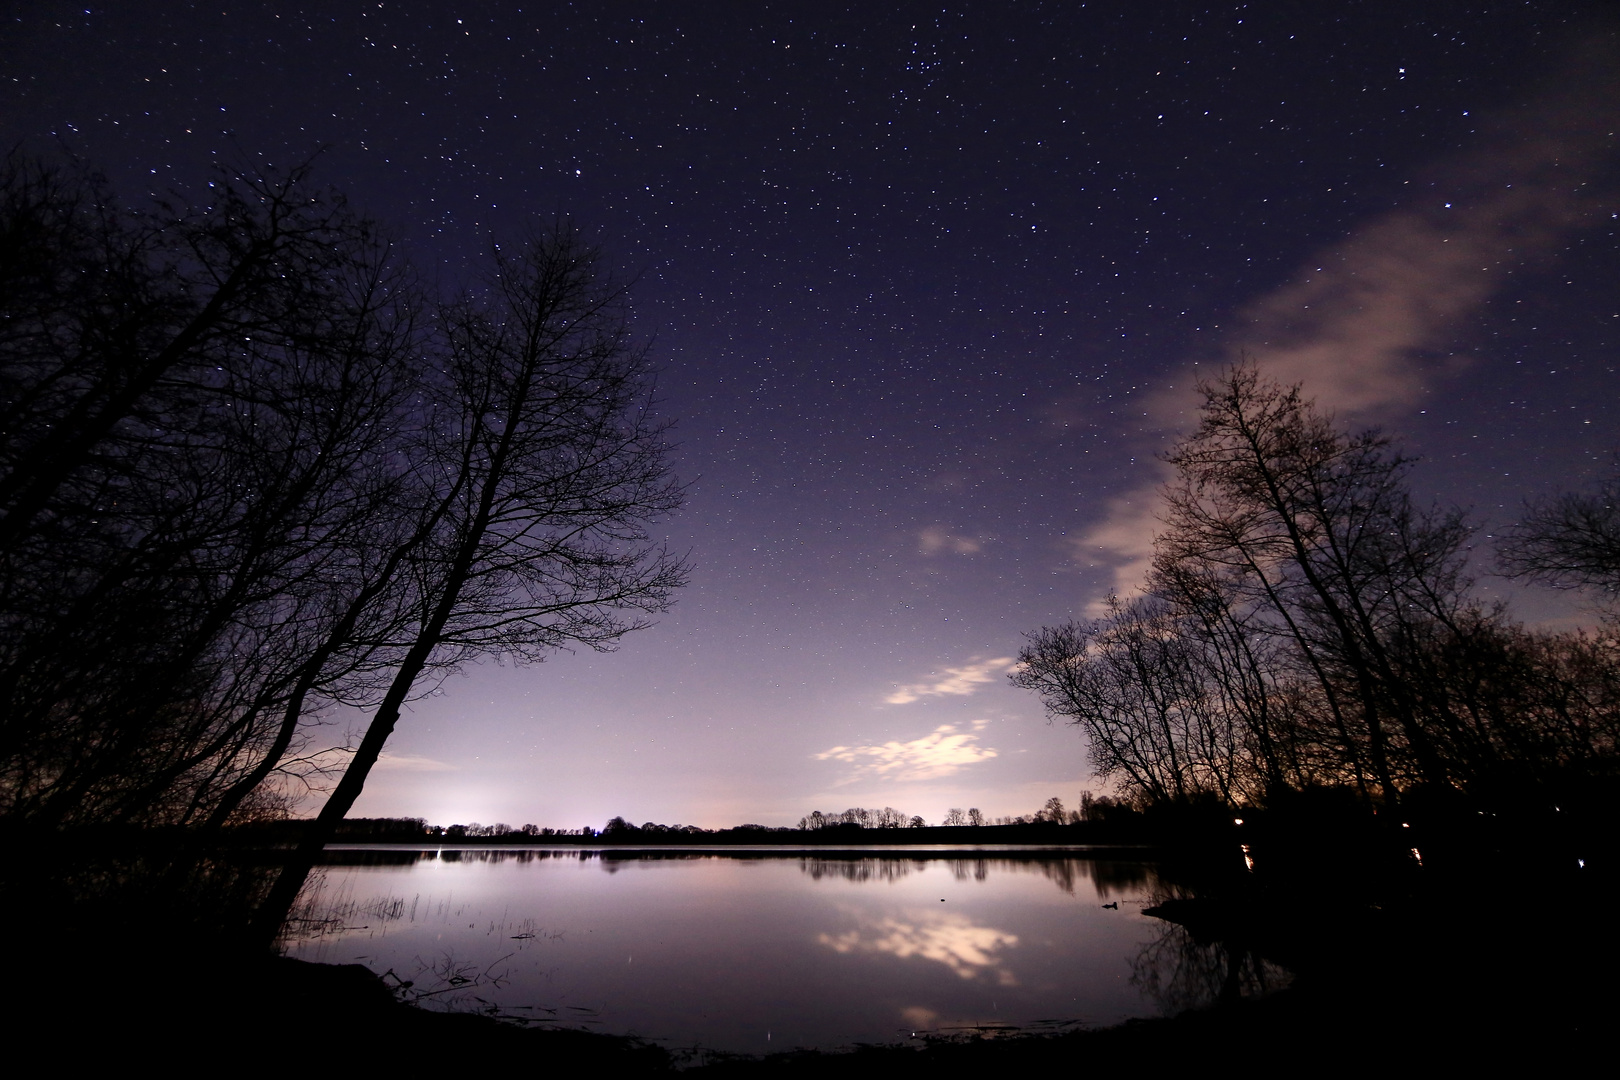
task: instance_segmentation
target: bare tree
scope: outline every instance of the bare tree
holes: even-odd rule
[[[6,215],[0,277],[8,286],[8,317],[4,335],[5,439],[0,451],[0,550],[12,550],[132,418],[160,419],[201,382],[205,389],[222,356],[236,355],[262,335],[273,343],[321,336],[333,288],[342,289],[352,256],[370,243],[370,227],[336,198],[310,191],[308,163],[283,175],[223,174],[211,185],[213,199],[202,208],[159,206],[154,214],[130,219],[95,178],[80,178],[14,155],[0,179],[0,207]]]
[[[1596,591],[1612,619],[1616,614],[1615,604],[1620,595],[1620,472],[1590,493],[1567,493],[1527,505],[1522,519],[1508,531],[1497,547],[1500,561],[1507,574],[1558,588],[1578,588]]]
[[[1511,674],[1542,648],[1509,626],[1502,611],[1475,602],[1464,568],[1470,529],[1458,512],[1416,508],[1404,480],[1411,464],[1379,432],[1343,433],[1294,388],[1280,387],[1241,363],[1201,388],[1205,399],[1198,427],[1165,457],[1174,466],[1151,573],[1141,596],[1111,602],[1103,619],[1063,624],[1031,635],[1012,681],[1041,694],[1049,710],[1084,727],[1097,775],[1116,780],[1135,800],[1177,802],[1210,794],[1231,805],[1261,802],[1288,790],[1320,783],[1354,785],[1365,799],[1395,805],[1414,785],[1444,795],[1500,774],[1507,759],[1527,760],[1529,744],[1554,745],[1530,733],[1524,695]]]
[[[1414,615],[1445,620],[1463,607],[1469,582],[1461,575],[1469,530],[1457,514],[1419,512],[1413,506],[1404,480],[1412,461],[1395,452],[1389,439],[1375,431],[1345,435],[1294,388],[1269,383],[1251,365],[1241,364],[1202,388],[1206,399],[1198,428],[1166,457],[1178,474],[1167,490],[1166,528],[1156,542],[1156,565],[1201,564],[1223,577],[1240,601],[1262,615],[1274,633],[1287,637],[1322,694],[1346,752],[1364,758],[1385,800],[1393,804],[1409,776],[1440,787],[1451,778],[1389,644],[1391,628]]]
[[[261,927],[271,932],[289,907],[313,858],[354,803],[414,689],[425,674],[489,655],[528,663],[566,646],[611,649],[624,634],[647,624],[647,615],[665,610],[687,574],[684,562],[650,540],[648,526],[680,505],[682,490],[670,476],[664,426],[653,418],[650,375],[643,352],[628,341],[621,289],[601,277],[596,255],[564,224],[511,253],[495,252],[496,273],[482,296],[466,298],[442,311],[446,356],[443,384],[428,401],[425,459],[437,483],[438,529],[410,565],[419,580],[417,612],[393,677],[346,769],[266,905]]]
[[[1071,622],[1032,634],[1011,677],[1014,686],[1039,692],[1050,713],[1080,725],[1087,735],[1092,769],[1102,779],[1117,779],[1159,801],[1182,801],[1202,786],[1187,753],[1201,704],[1187,641],[1176,633],[1173,615],[1161,599],[1149,596],[1123,603],[1113,597],[1106,617],[1086,623]]]
[[[326,594],[317,566],[344,550],[343,534],[367,516],[353,501],[355,463],[374,453],[412,337],[387,245],[337,198],[311,190],[307,171],[219,176],[201,208],[163,205],[144,215],[124,211],[96,179],[13,157],[0,179],[0,277],[6,283],[0,345],[0,624],[0,786],[7,815],[44,824],[73,820],[177,820],[207,795],[221,761],[257,746],[263,720],[284,698],[315,608]]]

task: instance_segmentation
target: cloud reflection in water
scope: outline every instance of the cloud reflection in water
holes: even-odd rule
[[[978,925],[958,914],[914,913],[907,916],[914,921],[885,918],[856,929],[836,934],[821,933],[817,941],[839,953],[887,953],[903,959],[915,956],[943,964],[964,979],[973,979],[980,973],[994,971],[999,984],[1009,986],[1018,984],[1012,971],[999,967],[1002,958],[993,954],[999,949],[1018,945],[1018,936],[991,927]]]

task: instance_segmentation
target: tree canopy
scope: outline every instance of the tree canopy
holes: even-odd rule
[[[177,197],[131,210],[94,174],[13,154],[0,174],[0,817],[35,826],[99,823],[213,825],[284,808],[312,785],[333,790],[336,817],[351,804],[405,703],[457,666],[486,656],[533,662],[562,647],[606,649],[670,604],[686,566],[654,540],[649,528],[681,504],[647,355],[627,335],[624,293],[566,221],[537,229],[510,248],[492,247],[486,274],[455,296],[426,289],[377,226],[313,183],[309,169],[221,172],[197,202]],[[372,709],[374,718],[359,746],[335,745],[322,725],[338,705]]]
[[[1102,618],[1070,621],[1031,634],[1012,682],[1040,694],[1049,711],[1084,729],[1094,770],[1132,800],[1148,803],[1214,798],[1232,806],[1257,805],[1309,787],[1349,787],[1372,805],[1397,805],[1412,794],[1493,796],[1511,786],[1556,790],[1614,763],[1620,729],[1620,643],[1609,637],[1531,632],[1476,596],[1466,566],[1472,529],[1457,510],[1416,506],[1406,480],[1412,463],[1379,431],[1345,432],[1293,387],[1277,385],[1245,362],[1200,387],[1204,400],[1197,428],[1165,456],[1172,468],[1148,581],[1135,597],[1110,599]]]

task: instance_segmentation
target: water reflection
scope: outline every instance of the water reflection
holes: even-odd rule
[[[1077,886],[1089,882],[1101,899],[1152,891],[1157,881],[1150,864],[1123,859],[1099,859],[1092,857],[1035,857],[1014,855],[961,857],[902,857],[847,855],[801,857],[800,869],[814,880],[833,878],[856,883],[895,882],[931,866],[944,865],[956,882],[986,882],[993,866],[998,872],[1032,873],[1045,877],[1066,894],[1075,895]]]
[[[911,922],[887,917],[865,927],[836,934],[821,933],[816,940],[838,953],[864,952],[889,954],[902,959],[915,956],[940,963],[964,979],[971,979],[1001,963],[996,950],[1018,945],[1019,936],[985,925],[977,925],[959,914],[924,912],[911,914]],[[1018,981],[1011,971],[1003,968],[996,972],[1000,985],[1015,986]]]
[[[1106,853],[947,848],[886,853],[803,848],[780,851],[467,847],[410,849],[357,847],[331,850],[288,927],[285,949],[303,959],[368,965],[408,996],[432,1006],[489,1010],[540,1024],[572,1024],[746,1053],[904,1039],[919,1031],[1032,1029],[1048,1022],[1103,1024],[1156,1013],[1194,995],[1196,965],[1179,959],[1181,945],[1165,943],[1165,925],[1140,913],[1163,888],[1150,863]]]
[[[1127,857],[1076,856],[1049,852],[986,853],[969,856],[938,851],[924,851],[906,855],[839,852],[798,855],[798,866],[814,881],[831,878],[853,883],[894,883],[931,867],[943,865],[957,882],[988,880],[992,867],[997,871],[1043,875],[1066,894],[1075,895],[1078,887],[1089,883],[1102,900],[1154,891],[1158,882],[1152,864]],[[328,848],[321,862],[327,866],[407,866],[423,862],[510,863],[524,864],[553,860],[597,863],[608,874],[639,865],[717,860],[754,862],[781,859],[796,853],[747,850],[596,849],[520,847],[433,848],[409,849],[356,846]]]
[[[325,849],[319,862],[323,866],[408,866],[425,862],[499,863],[503,862],[528,863],[553,859],[577,859],[594,856],[598,853],[576,849],[512,848],[414,848],[350,846]]]
[[[813,880],[819,881],[827,877],[855,883],[885,882],[892,883],[900,880],[928,864],[919,860],[911,860],[855,857],[847,858],[806,857],[799,860],[800,869]]]
[[[1291,979],[1286,970],[1268,961],[1247,946],[1225,941],[1201,941],[1179,924],[1163,922],[1158,934],[1132,961],[1130,982],[1158,1004],[1161,1014],[1170,1015],[1270,993],[1286,986]]]

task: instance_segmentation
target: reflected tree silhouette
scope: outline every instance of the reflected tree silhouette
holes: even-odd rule
[[[660,850],[647,852],[643,851],[605,851],[591,854],[600,859],[602,869],[611,874],[631,866],[659,862],[685,862],[709,860],[719,857],[716,853]]]
[[[829,878],[859,883],[895,882],[934,863],[942,863],[956,881],[987,882],[992,868],[1002,872],[1034,873],[1044,876],[1065,893],[1075,896],[1078,883],[1091,881],[1100,900],[1155,891],[1159,880],[1149,864],[1132,861],[1078,857],[1032,857],[1028,855],[984,855],[968,858],[941,855],[934,858],[916,857],[903,859],[890,856],[846,857],[801,857],[800,868],[814,880]]]
[[[1089,860],[1090,875],[1099,898],[1104,901],[1144,893],[1158,893],[1163,887],[1157,872],[1151,864],[1135,861],[1115,859]]]
[[[596,853],[573,850],[493,849],[340,849],[325,849],[320,860],[320,866],[364,866],[407,865],[419,862],[479,862],[490,863],[513,862],[526,863],[551,859],[577,859],[594,857]]]
[[[898,881],[927,867],[927,860],[906,860],[876,857],[844,859],[807,857],[800,860],[801,870],[817,882],[828,877],[858,883],[881,882],[890,883]]]
[[[1090,881],[1100,901],[1163,891],[1163,885],[1151,864],[1127,859],[1083,857],[1055,857],[1024,854],[982,854],[966,857],[940,852],[898,858],[890,855],[852,856],[819,855],[799,857],[800,869],[814,880],[835,879],[858,883],[898,881],[935,863],[942,864],[956,881],[987,882],[992,870],[1043,875],[1065,893],[1075,895],[1080,884]],[[599,862],[603,870],[613,874],[631,865],[711,860],[756,861],[782,857],[750,851],[686,851],[666,849],[611,850],[479,847],[431,849],[337,848],[324,851],[321,866],[390,866],[429,862],[527,863],[561,859]],[[312,882],[311,889],[319,889],[319,882]]]
[[[987,880],[989,871],[989,865],[987,860],[983,858],[957,859],[948,860],[947,864],[950,869],[954,879],[958,881],[966,881],[970,876],[974,881],[983,882]]]
[[[1246,946],[1228,941],[1201,941],[1181,925],[1165,922],[1155,939],[1145,945],[1131,964],[1130,983],[1156,1002],[1164,1015],[1171,1016],[1249,997],[1257,997],[1284,988],[1291,980],[1287,972]]]

